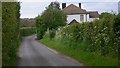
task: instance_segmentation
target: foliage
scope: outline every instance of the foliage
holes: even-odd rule
[[[49,7],[42,13],[41,18],[43,22],[46,26],[48,28],[51,30],[52,29],[56,29],[60,27],[58,26],[64,26],[66,21],[66,16],[63,12],[62,10],[57,9],[53,7]]]
[[[37,31],[37,35],[38,39],[42,39],[44,34],[47,29],[52,30],[53,29],[57,29],[61,26],[64,26],[66,21],[66,16],[62,11],[62,10],[56,8],[49,6],[51,7],[49,7],[43,12],[41,16],[36,17],[36,23]]]
[[[30,28],[26,28],[20,29],[20,35],[23,36],[28,36],[36,33],[36,28],[32,27]]]
[[[2,3],[0,1],[0,68],[2,65]]]
[[[115,43],[118,47],[118,56],[120,56],[120,12],[115,19],[115,22],[113,27],[115,35],[115,39],[116,43]],[[120,65],[120,61],[118,62]],[[120,59],[119,57],[118,60],[120,60]]]
[[[52,29],[53,30],[49,30],[49,38],[52,39],[54,38],[56,34],[56,30]]]
[[[63,28],[62,29],[59,35],[61,35],[61,39],[63,40],[63,39],[72,41],[77,42],[85,42],[89,44],[90,45],[85,47],[87,48],[84,50],[91,52],[93,52],[98,55],[102,55],[107,56],[107,55],[115,57],[117,57],[118,53],[118,46],[119,42],[117,42],[115,38],[118,38],[115,35],[116,30],[114,33],[113,27],[114,23],[117,23],[118,25],[117,21],[119,22],[118,18],[117,20],[113,20],[117,17],[116,16],[111,14],[109,15],[102,16],[104,17],[99,20],[97,20],[93,22],[86,22],[78,24],[74,24],[69,26],[67,26]],[[69,43],[69,47],[71,47],[76,48],[77,46],[78,45],[72,44],[70,45]],[[117,28],[117,26],[114,27],[116,28],[119,29],[119,27]]]
[[[108,16],[113,15],[107,12],[103,12],[102,14],[101,12],[100,18],[104,18]]]
[[[37,16],[39,17],[36,17],[36,25],[37,35],[37,39],[42,39],[44,34],[47,29],[47,28],[43,22],[41,18],[41,16]]]
[[[81,46],[76,47],[76,49],[73,49],[67,46],[69,45],[67,44],[71,42],[71,41],[68,42],[68,40],[65,40],[61,39],[63,40],[54,39],[52,40],[48,38],[50,37],[43,36],[45,37],[41,40],[39,41],[41,42],[47,46],[56,50],[59,51],[59,52],[69,56],[76,59],[78,61],[84,65],[82,66],[93,66],[91,67],[97,66],[101,66],[99,67],[104,66],[106,66],[104,67],[106,68],[107,65],[108,66],[117,66],[118,65],[117,62],[118,62],[117,58],[112,58],[98,55],[92,54],[94,53],[87,52],[83,50],[80,49],[82,48],[86,48],[84,47],[89,45],[85,43],[77,43],[73,41],[72,44],[77,45],[83,45]],[[66,43],[67,41],[68,43]]]
[[[57,32],[55,38],[53,39],[52,37],[52,40],[47,37],[51,34],[47,32],[46,33],[44,37],[41,41],[41,42],[45,44],[49,47],[53,48],[67,55],[71,56],[75,58],[81,62],[81,61],[86,64],[88,65],[103,66],[112,66],[117,65],[118,59],[118,48],[120,44],[120,27],[119,22],[120,24],[120,16],[118,13],[117,17],[115,14],[104,13],[106,14],[102,14],[100,20],[97,20],[93,22],[87,22],[77,24],[69,25],[68,25],[60,29],[62,30],[58,31],[55,32]]]
[[[120,40],[120,15],[119,13],[115,19],[114,27],[114,31],[118,39],[119,38]]]
[[[19,42],[19,22],[20,18],[19,20],[20,14],[19,15],[20,9],[20,4],[17,2],[2,2],[2,65],[5,66],[12,66],[16,64],[17,55],[16,53],[18,48]]]
[[[51,2],[49,6],[49,7],[53,7],[59,9],[60,9],[60,3],[58,2]]]

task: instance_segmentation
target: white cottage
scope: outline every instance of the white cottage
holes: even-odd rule
[[[99,19],[99,15],[97,11],[91,11],[89,12],[81,8],[81,3],[79,3],[79,7],[75,6],[76,5],[70,4],[70,5],[66,7],[66,3],[62,3],[62,8],[64,13],[67,14],[67,24],[71,24],[77,22],[77,23],[88,22],[95,21],[93,20]]]

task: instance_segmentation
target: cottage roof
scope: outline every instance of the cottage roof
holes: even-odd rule
[[[81,8],[76,6],[72,4],[70,4],[70,5],[64,8],[63,11],[64,13],[69,14],[86,14],[88,12],[86,10],[82,9]]]
[[[90,14],[90,18],[99,18],[99,15],[97,11],[90,11],[89,14]]]
[[[85,10],[80,8],[81,7],[78,7],[72,4],[70,4],[70,5],[64,8],[63,11],[64,13],[68,15],[75,14],[90,14],[90,18],[99,18],[99,15],[97,11],[89,11],[89,12]]]

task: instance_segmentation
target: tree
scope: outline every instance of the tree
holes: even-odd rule
[[[37,33],[38,31],[37,35],[38,39],[42,39],[42,37],[44,33],[41,34],[40,33],[42,32],[40,31],[44,32],[48,29],[51,30],[55,29],[55,30],[59,28],[61,26],[62,26],[66,25],[65,21],[66,23],[66,16],[63,11],[59,9],[52,6],[48,6],[50,7],[47,7],[45,11],[43,12],[41,16],[39,16],[36,18],[36,22],[37,24],[36,25],[38,30]],[[39,36],[39,34],[40,34],[42,36]]]
[[[60,5],[59,2],[55,1],[57,2],[51,2],[49,6],[50,8],[50,6],[55,8],[60,9]]]
[[[44,24],[48,27],[46,28],[52,29],[56,29],[60,26],[64,26],[66,23],[65,24],[66,20],[66,16],[62,10],[56,8],[49,6],[51,7],[49,7],[45,10],[41,16],[41,17],[43,21],[43,23],[46,23]]]
[[[100,18],[105,18],[111,15],[113,15],[107,12],[103,12],[102,14],[101,12]]]
[[[47,28],[43,22],[42,21],[41,16],[37,16],[39,17],[36,17],[36,22],[37,34],[37,39],[42,39],[45,32]]]

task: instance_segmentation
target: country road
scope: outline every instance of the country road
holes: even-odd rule
[[[82,66],[82,64],[81,64],[75,60],[58,52],[50,48],[49,48],[35,40],[35,37],[37,36],[33,35],[31,36],[29,36],[22,38],[22,43],[19,49],[18,56],[19,54],[19,60],[17,66]]]

